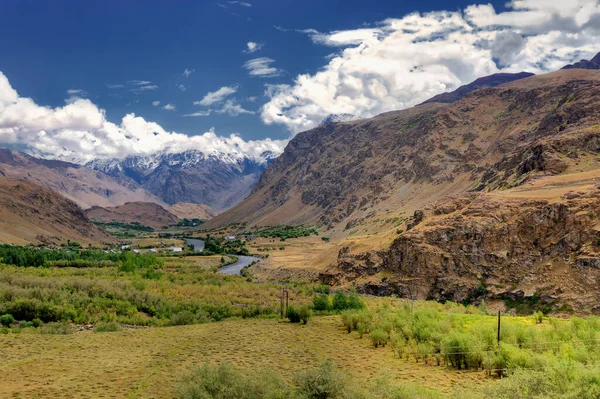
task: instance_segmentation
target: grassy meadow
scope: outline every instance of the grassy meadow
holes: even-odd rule
[[[234,256],[167,256],[118,254],[90,249],[42,250],[3,246],[0,280],[0,398],[72,398],[343,398],[347,399],[438,398],[600,398],[600,320],[596,317],[557,318],[538,312],[528,316],[502,316],[501,343],[497,342],[496,316],[489,313],[484,303],[478,306],[391,298],[361,297],[353,293],[331,292],[329,287],[305,283],[259,281],[246,273],[244,277],[220,274],[217,269],[235,260]],[[281,289],[289,290],[290,309],[286,320],[279,319]]]

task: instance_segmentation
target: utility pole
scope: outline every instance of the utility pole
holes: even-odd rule
[[[280,310],[281,318],[283,319],[287,316],[287,312],[289,303],[289,291],[286,289],[282,289],[280,300]]]
[[[498,315],[497,330],[497,342],[498,346],[500,345],[501,333],[501,315],[500,311],[498,311]]]

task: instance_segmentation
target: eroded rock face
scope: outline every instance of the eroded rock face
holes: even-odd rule
[[[564,199],[552,203],[542,200],[512,200],[500,199],[484,194],[471,194],[434,205],[414,215],[423,220],[398,237],[386,251],[352,254],[348,248],[340,251],[337,264],[321,275],[321,281],[333,284],[354,284],[364,292],[375,294],[391,292],[407,297],[411,288],[417,291],[417,297],[458,301],[531,296],[535,294],[544,296],[556,305],[565,303],[577,310],[599,312],[600,286],[600,251],[599,245],[600,232],[596,229],[600,212],[600,191],[596,190],[589,193],[580,193],[575,199]],[[380,281],[367,278],[381,272],[388,276]]]

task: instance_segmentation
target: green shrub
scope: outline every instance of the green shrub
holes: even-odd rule
[[[176,386],[178,397],[182,399],[288,399],[291,395],[290,389],[280,377],[272,373],[260,371],[248,376],[242,374],[229,364],[222,364],[216,367],[206,366],[196,369],[189,375],[184,377],[182,381]]]
[[[299,323],[301,320],[299,312],[292,306],[294,305],[290,305],[287,310],[287,312],[286,316],[292,324],[293,323]]]
[[[67,322],[53,322],[44,324],[39,331],[44,334],[55,334],[64,335],[71,334],[75,332],[75,330],[71,324]]]
[[[42,320],[38,319],[40,318],[36,318],[32,320],[32,326],[36,328],[38,328],[42,326],[43,324]]]
[[[337,291],[334,295],[332,303],[332,307],[334,310],[341,311],[348,309],[348,299],[345,293],[341,291]]]
[[[330,361],[326,361],[317,368],[303,372],[296,376],[295,381],[298,388],[297,395],[299,398],[314,399],[332,399],[353,397],[353,391],[349,386],[349,379],[347,375],[335,368],[334,364]]]
[[[298,315],[300,319],[303,324],[307,324],[309,320],[312,315],[311,311],[307,305],[301,305],[298,309]]]
[[[189,311],[184,310],[173,315],[171,318],[170,324],[174,326],[185,325],[190,325],[195,323],[195,318],[194,314]]]
[[[1,316],[0,317],[0,325],[7,327],[9,327],[13,324],[15,320],[14,317],[10,314],[5,314]]]
[[[381,346],[384,347],[387,343],[389,338],[387,333],[380,329],[376,329],[371,332],[369,336],[374,347],[377,348]]]
[[[313,309],[317,311],[325,311],[330,310],[331,306],[330,304],[329,297],[327,294],[315,294],[313,297]]]
[[[117,332],[122,330],[122,328],[120,324],[116,322],[112,321],[113,322],[108,322],[100,323],[94,327],[94,332]]]

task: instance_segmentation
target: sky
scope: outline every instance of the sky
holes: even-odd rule
[[[0,144],[50,158],[58,158],[84,163],[96,158],[120,158],[131,155],[147,155],[161,151],[178,152],[190,149],[263,159],[265,152],[280,153],[291,136],[314,127],[330,114],[348,113],[363,118],[392,110],[403,109],[491,73],[528,71],[541,74],[593,55],[600,50],[600,7],[597,0],[519,0],[495,2],[421,0],[416,1],[384,0],[357,1],[309,0],[188,1],[172,2],[153,0],[56,1],[2,0],[0,8]]]

